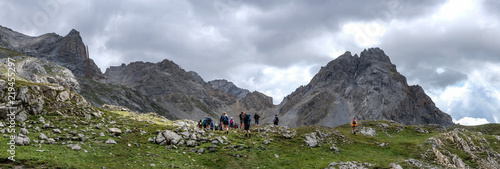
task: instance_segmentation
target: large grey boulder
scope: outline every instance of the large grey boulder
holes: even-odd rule
[[[310,133],[305,135],[305,140],[304,140],[306,144],[312,148],[316,147],[318,146],[320,142],[318,140],[318,136],[317,138],[316,133]]]
[[[169,130],[166,130],[162,132],[159,132],[157,137],[156,138],[156,143],[162,145],[166,144],[169,145],[174,145],[178,143],[182,138],[181,136],[174,132]]]

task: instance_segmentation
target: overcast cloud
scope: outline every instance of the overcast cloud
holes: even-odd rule
[[[196,71],[207,81],[217,79],[226,79],[234,82],[237,86],[251,90],[257,90],[273,97],[276,104],[301,85],[307,84],[320,68],[346,51],[360,53],[364,48],[379,47],[385,51],[402,74],[406,76],[410,85],[420,84],[431,97],[440,109],[450,114],[455,121],[470,125],[491,122],[500,122],[500,40],[500,2],[495,0],[409,1],[364,1],[358,0],[312,1],[289,1],[197,0],[143,1],[111,0],[107,1],[29,0],[1,1],[0,24],[31,36],[38,36],[45,33],[54,32],[63,36],[73,28],[80,32],[85,42],[90,47],[91,57],[104,72],[108,67],[136,61],[158,62],[164,59],[172,60],[188,71]]]

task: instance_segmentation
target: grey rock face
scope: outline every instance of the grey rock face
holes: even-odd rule
[[[449,126],[453,124],[451,117],[447,114],[439,110],[432,101],[425,93],[420,86],[408,86],[406,78],[396,70],[396,66],[391,63],[389,57],[381,50],[377,48],[372,48],[361,52],[359,57],[348,52],[340,56],[323,67],[313,78],[309,84],[300,87],[290,95],[286,96],[277,110],[270,115],[278,114],[280,118],[280,125],[284,124],[292,127],[296,127],[306,125],[320,125],[332,127],[342,124],[349,123],[352,118],[359,120],[369,119],[380,120],[393,120],[406,125],[425,124],[437,124],[445,126]],[[273,117],[267,117],[267,121],[271,121]]]

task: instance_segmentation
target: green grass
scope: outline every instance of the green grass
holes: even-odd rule
[[[153,163],[158,168],[174,167],[189,168],[326,168],[331,162],[344,161],[356,161],[374,164],[373,168],[387,168],[393,161],[404,165],[404,161],[411,158],[432,163],[420,156],[431,146],[424,142],[431,137],[438,137],[441,132],[430,125],[424,128],[430,133],[418,133],[414,131],[416,126],[405,126],[404,130],[396,133],[396,129],[401,124],[392,124],[387,128],[377,127],[378,123],[389,123],[385,121],[360,121],[360,127],[371,127],[376,129],[378,136],[374,137],[351,133],[351,127],[347,124],[341,125],[334,128],[310,126],[293,129],[297,135],[291,139],[287,139],[276,133],[269,133],[269,138],[264,138],[254,127],[252,138],[247,140],[239,129],[237,134],[231,131],[228,136],[214,130],[215,137],[225,135],[231,143],[227,145],[219,144],[217,153],[210,153],[208,148],[212,143],[203,143],[194,148],[183,146],[169,149],[163,146],[148,142],[148,138],[157,136],[156,132],[168,129],[175,130],[174,122],[152,114],[138,114],[125,111],[109,111],[100,109],[105,115],[101,118],[97,119],[93,117],[90,121],[80,117],[69,116],[65,118],[57,115],[42,115],[46,120],[51,122],[59,129],[70,129],[60,134],[54,134],[51,129],[42,129],[49,138],[59,137],[63,138],[72,130],[90,137],[82,146],[82,151],[73,151],[65,145],[53,145],[41,144],[41,148],[32,141],[38,138],[39,133],[29,128],[32,145],[16,147],[16,162],[11,162],[5,159],[8,151],[0,151],[0,167],[9,167],[22,165],[26,167],[73,168],[149,168]],[[319,147],[313,148],[308,147],[304,142],[305,134],[317,131],[332,134],[323,140]],[[133,132],[126,134],[122,134],[120,139],[110,137],[104,125],[101,130],[94,127],[94,125],[100,123],[103,118],[110,127],[119,126],[123,133],[127,128]],[[472,167],[477,166],[475,162],[466,154],[451,145],[444,148],[463,159],[465,163]],[[26,125],[38,126],[42,125],[35,116],[31,116]],[[488,135],[485,138],[492,143],[492,148],[497,151],[499,150],[498,144],[493,144],[495,137]],[[0,137],[1,149],[7,149],[6,144],[9,138]],[[119,143],[115,145],[103,144],[109,137],[114,139]],[[201,154],[190,152],[191,148],[197,150],[204,147],[205,153]],[[334,143],[341,151],[337,153],[329,149]],[[265,145],[264,140],[273,139],[270,144]],[[230,148],[231,145],[241,145],[235,150]],[[98,137],[101,132],[105,133],[105,137]],[[388,143],[385,147],[378,146],[382,143]],[[115,125],[110,125],[109,121],[116,121]],[[39,152],[35,150],[49,150],[49,152]],[[89,132],[80,131],[89,127]],[[75,129],[73,123],[81,126]],[[141,134],[141,130],[146,131],[146,134]]]

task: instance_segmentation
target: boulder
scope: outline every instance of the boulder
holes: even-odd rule
[[[390,169],[403,169],[399,164],[395,163],[392,163],[389,165]]]
[[[304,140],[306,144],[312,148],[316,147],[318,146],[320,142],[319,143],[317,136],[316,138],[316,133],[310,133],[305,135],[305,140]]]
[[[45,134],[41,133],[39,135],[39,139],[42,140],[48,140],[48,138]]]
[[[60,129],[53,129],[53,132],[56,133],[61,134],[62,133]]]
[[[204,148],[200,148],[197,152],[200,154],[204,153]]]
[[[118,136],[122,133],[120,129],[116,128],[108,128],[108,131],[114,134],[116,135],[114,136]]]
[[[376,130],[372,128],[368,127],[362,127],[359,131],[361,134],[369,136],[377,136]]]
[[[14,140],[16,145],[21,146],[29,145],[30,144],[30,140],[29,137],[26,136],[22,134],[20,134],[16,136]]]
[[[190,147],[194,147],[198,144],[197,143],[195,140],[191,140],[187,142],[187,146]]]
[[[56,139],[50,138],[48,138],[47,141],[48,144],[56,144],[58,143],[54,140]]]
[[[112,139],[108,139],[105,143],[106,144],[117,144],[117,142],[116,141]]]
[[[21,128],[20,133],[24,135],[28,135],[29,133],[29,131],[25,128]]]
[[[210,152],[216,152],[217,150],[217,145],[210,145],[212,146],[208,146],[210,147],[208,148]]]
[[[74,145],[72,148],[72,150],[73,150],[77,151],[81,149],[82,148],[78,145]]]
[[[169,130],[166,130],[162,132],[159,132],[157,137],[156,138],[156,143],[161,145],[165,144],[170,145],[174,145],[178,143],[182,138],[181,136],[174,132]]]
[[[26,115],[26,111],[21,111],[21,112],[17,114],[15,118],[17,120],[15,121],[23,122],[27,120],[28,118],[27,113]]]
[[[177,144],[177,146],[181,146],[184,145],[185,141],[184,140],[180,140]]]

